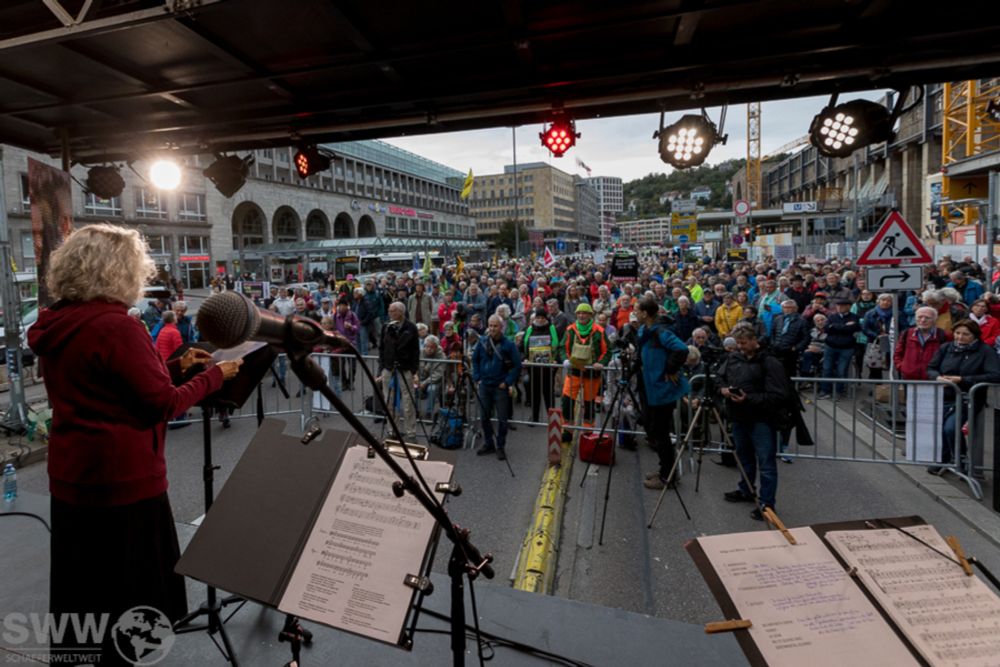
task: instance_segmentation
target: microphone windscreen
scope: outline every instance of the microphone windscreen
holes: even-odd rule
[[[196,323],[202,339],[207,341],[219,348],[232,348],[246,341],[255,334],[260,322],[260,315],[252,301],[237,292],[227,291],[210,296],[198,309]]]

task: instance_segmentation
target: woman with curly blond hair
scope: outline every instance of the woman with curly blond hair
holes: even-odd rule
[[[108,614],[112,625],[122,612],[136,606],[154,607],[175,621],[187,611],[183,578],[173,572],[180,553],[168,497],[164,450],[167,420],[214,392],[238,372],[240,362],[227,361],[211,366],[209,353],[192,349],[176,360],[162,361],[142,323],[127,314],[130,306],[141,296],[142,286],[156,269],[137,230],[96,223],[74,231],[51,256],[46,283],[56,303],[42,311],[29,333],[29,345],[43,362],[45,384],[53,412],[48,455],[48,469],[51,498],[51,548],[50,609],[53,614]],[[86,647],[104,654],[94,659],[104,666],[119,659],[108,632],[105,644]],[[64,646],[54,645],[52,649],[80,652],[80,640],[67,633]],[[181,385],[182,376],[197,363],[209,366]]]

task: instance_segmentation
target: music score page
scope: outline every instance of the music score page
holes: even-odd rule
[[[776,530],[702,537],[697,540],[742,618],[753,622],[749,634],[769,667],[916,666],[918,662],[811,527],[790,529],[799,544],[793,546]]]
[[[399,479],[380,458],[367,458],[367,447],[355,446],[347,449],[344,459],[278,607],[280,611],[393,644],[398,642],[415,590],[403,584],[406,574],[421,575],[420,567],[435,525],[434,519],[410,493],[398,499],[392,492],[392,484]],[[432,490],[438,482],[448,482],[453,466],[443,462],[424,461],[417,464]]]
[[[934,667],[994,667],[1000,665],[1000,598],[977,576],[967,576],[955,560],[953,551],[931,525],[920,525],[901,528],[949,556],[951,560],[893,528],[827,532],[826,539],[849,566],[856,567],[859,579],[925,659]]]

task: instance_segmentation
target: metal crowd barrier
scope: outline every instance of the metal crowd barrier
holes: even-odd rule
[[[981,392],[995,385],[977,384],[965,395],[954,383],[937,381],[846,379],[796,377],[792,380],[806,407],[804,418],[816,445],[804,446],[795,441],[778,455],[791,458],[941,467],[963,479],[977,499],[983,498],[978,479],[984,470],[984,450],[989,438],[982,438],[974,418],[969,420],[966,453],[961,457],[962,428],[966,421],[967,405],[975,405]],[[562,408],[564,365],[526,362],[511,401],[513,405],[507,422],[515,427],[548,427],[546,406]],[[385,423],[374,396],[375,388],[353,355],[313,353],[313,358],[324,368],[335,391],[355,415]],[[265,416],[299,414],[302,425],[315,414],[329,414],[335,412],[322,396],[303,389],[280,355],[273,367],[277,374],[284,368],[288,399],[273,385],[270,373],[261,383]],[[430,411],[421,415],[417,434],[432,433],[437,409],[450,404],[465,417],[467,449],[475,446],[480,415],[478,400],[470,385],[452,395],[448,390],[455,382],[458,360],[445,359],[438,361],[445,369],[443,384]],[[622,370],[614,361],[600,371],[603,379],[592,426],[574,424],[574,414],[565,418],[565,428],[572,430],[599,430],[609,411],[618,410],[612,402]],[[697,454],[725,452],[725,442],[718,436],[720,425],[709,417],[686,448],[691,468]],[[963,400],[955,400],[955,450],[951,463],[939,462],[943,444],[942,426],[951,405],[943,399],[947,387]],[[682,440],[696,408],[690,399],[680,403],[674,413],[676,443]],[[844,385],[846,398],[838,400],[819,398],[819,386],[828,382]],[[551,387],[524,385],[536,368],[551,373]],[[231,415],[231,419],[256,418],[256,401],[251,397],[246,406]],[[531,420],[531,393],[549,388],[548,396],[539,396],[539,420]],[[694,390],[688,399],[697,398],[706,378],[700,374],[689,379]],[[638,423],[618,430],[617,435],[645,435]],[[378,359],[373,354],[362,358],[377,379]],[[829,419],[834,425],[823,438],[819,432],[820,419]],[[616,433],[618,414],[612,414],[606,432]],[[190,418],[173,423],[190,423],[200,418],[194,413]],[[899,426],[910,428],[909,447],[905,430],[901,435]],[[716,401],[725,420],[724,401]]]

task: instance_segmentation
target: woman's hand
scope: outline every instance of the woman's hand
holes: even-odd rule
[[[193,365],[201,364],[208,365],[212,360],[212,355],[204,349],[191,347],[180,357],[180,369],[182,373],[186,373]]]
[[[217,365],[222,371],[224,380],[228,380],[236,376],[239,371],[240,366],[244,363],[241,357],[240,359],[230,360],[218,363]]]

